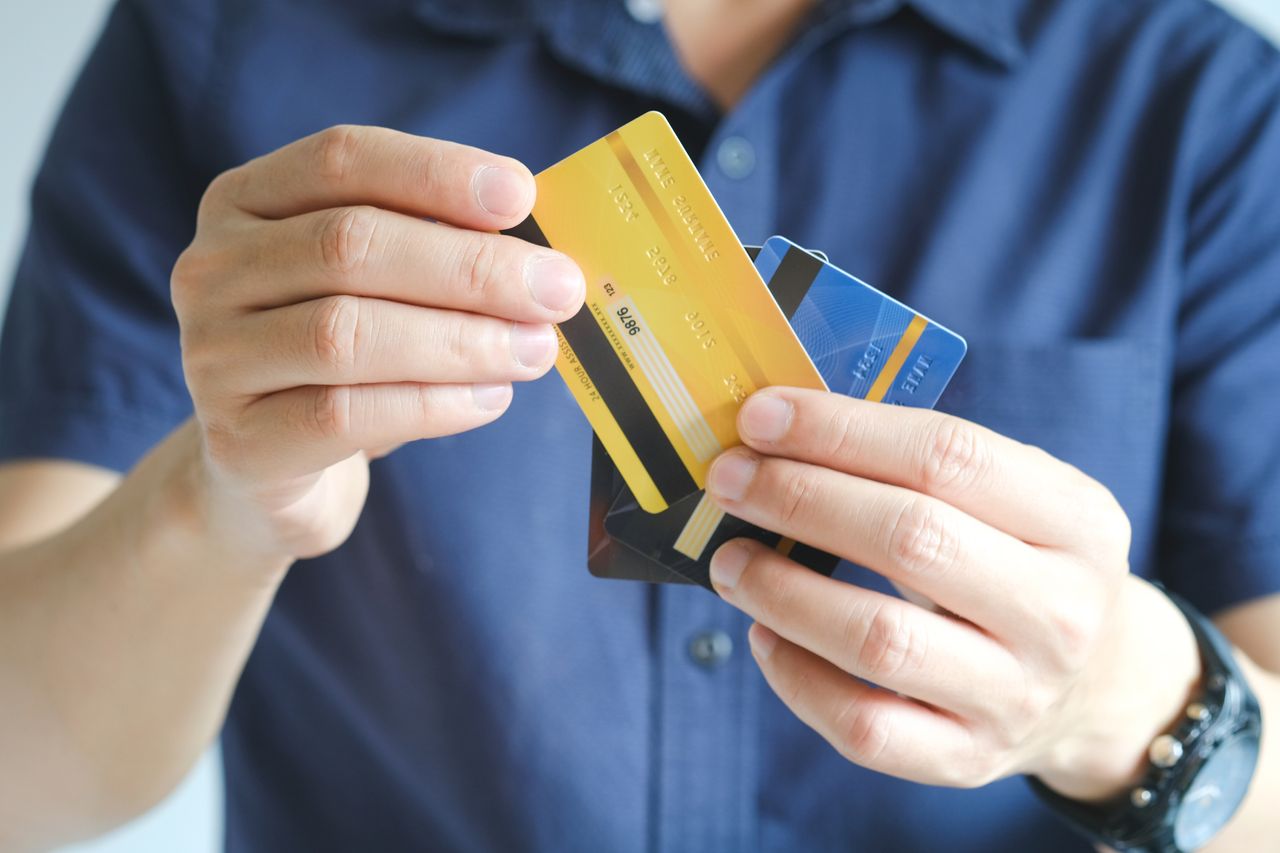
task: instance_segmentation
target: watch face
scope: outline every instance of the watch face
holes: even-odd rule
[[[1175,845],[1181,850],[1196,850],[1210,840],[1229,820],[1243,800],[1252,777],[1258,756],[1258,743],[1255,737],[1235,737],[1219,746],[1201,768],[1183,799],[1174,824]]]

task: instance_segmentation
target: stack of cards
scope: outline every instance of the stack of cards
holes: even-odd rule
[[[724,449],[737,444],[736,411],[751,393],[770,384],[809,387],[892,404],[932,407],[966,353],[963,339],[780,236],[750,251],[743,248],[663,116],[650,112],[537,175],[538,198],[531,217],[509,233],[565,252],[583,267],[588,289],[585,309],[561,327],[558,369],[595,430],[588,553],[588,568],[599,577],[709,585],[709,559],[720,543],[742,536],[758,539],[825,575],[833,572],[837,558],[725,515],[702,492],[709,463]]]

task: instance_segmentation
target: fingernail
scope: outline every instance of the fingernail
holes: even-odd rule
[[[740,428],[744,437],[761,442],[774,442],[782,438],[790,427],[794,413],[794,408],[790,402],[774,394],[765,393],[753,395],[743,404],[739,417]]]
[[[492,166],[484,166],[473,174],[472,186],[477,202],[487,212],[496,216],[509,218],[524,214],[529,203],[530,187],[529,178],[525,175],[507,168]]]
[[[501,410],[509,404],[513,390],[509,384],[477,384],[472,386],[473,398],[475,404],[479,409],[487,411]]]
[[[523,367],[543,367],[553,358],[557,345],[556,337],[550,327],[545,325],[513,323],[510,336],[510,344],[513,357]]]
[[[713,554],[710,565],[710,576],[713,584],[717,589],[730,590],[736,586],[749,560],[750,554],[747,548],[737,543],[731,542],[724,545]]]
[[[748,633],[748,640],[753,653],[759,660],[767,660],[775,649],[778,639],[778,635],[770,629],[758,623],[754,623]]]
[[[563,255],[547,253],[533,256],[527,260],[524,269],[525,282],[535,302],[549,310],[558,312],[568,309],[582,302],[585,292],[585,281],[579,266]]]
[[[757,459],[743,452],[731,452],[718,458],[712,465],[707,478],[707,490],[716,497],[735,502],[742,499],[756,473],[759,464]]]

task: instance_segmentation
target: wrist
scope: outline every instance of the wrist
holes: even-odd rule
[[[1060,738],[1049,748],[1033,774],[1058,794],[1078,801],[1104,801],[1124,792],[1139,781],[1148,765],[1151,742],[1176,724],[1197,691],[1202,675],[1202,663],[1195,636],[1181,612],[1164,594],[1141,579],[1129,577],[1115,611],[1116,619],[1110,638],[1099,653],[1097,664],[1081,681],[1072,697],[1073,710]]]
[[[134,497],[121,505],[128,517],[122,520],[135,528],[139,552],[153,555],[147,562],[165,574],[195,570],[218,580],[275,590],[292,562],[292,557],[272,547],[266,537],[254,534],[257,527],[243,502],[230,493],[209,470],[197,423],[189,419],[151,452],[128,477],[121,491],[131,491]]]

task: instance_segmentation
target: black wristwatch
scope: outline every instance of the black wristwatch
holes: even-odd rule
[[[1058,815],[1091,840],[1119,850],[1140,853],[1189,853],[1200,848],[1228,823],[1245,797],[1258,761],[1262,719],[1258,702],[1234,659],[1232,646],[1210,620],[1186,602],[1157,584],[1184,614],[1196,635],[1203,665],[1202,691],[1187,707],[1175,730],[1157,737],[1150,746],[1148,768],[1142,780],[1128,792],[1108,802],[1088,804],[1074,801],[1053,792],[1037,779],[1029,778],[1032,788]]]

